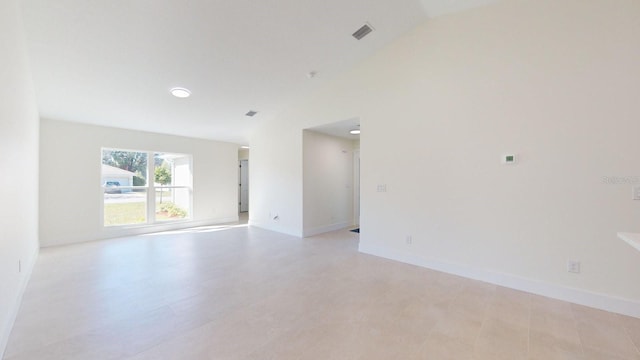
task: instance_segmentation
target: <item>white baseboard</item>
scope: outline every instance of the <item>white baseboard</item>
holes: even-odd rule
[[[59,239],[49,239],[42,242],[41,245],[43,248],[48,247],[74,244],[107,239],[146,234],[165,231],[185,229],[195,227],[225,224],[226,223],[237,222],[239,219],[238,215],[212,219],[196,220],[180,221],[163,224],[144,225],[125,227],[104,228],[96,234],[75,234]]]
[[[189,228],[205,226],[218,225],[227,223],[236,222],[239,220],[239,215],[234,216],[211,219],[197,220],[179,221],[163,224],[156,224],[139,226],[116,228],[104,228],[99,239],[105,239],[146,234],[166,231],[186,229]]]
[[[2,359],[8,343],[12,328],[18,315],[22,300],[24,294],[37,260],[39,252],[39,246],[36,250],[24,265],[23,271],[25,272],[20,282],[17,296],[13,305],[10,310],[8,320],[6,324],[3,324],[0,335],[0,359]]]
[[[250,218],[248,223],[250,226],[262,229],[281,233],[292,236],[301,238],[302,237],[300,233],[286,228],[281,226],[278,226],[277,223],[273,224],[266,223],[253,220]]]
[[[540,281],[488,270],[475,268],[469,266],[431,260],[417,255],[399,251],[382,246],[360,242],[359,251],[363,253],[398,261],[443,272],[498,285],[539,295],[599,309],[629,316],[640,318],[640,302],[585,290]]]
[[[305,228],[303,231],[303,237],[308,237],[328,232],[344,229],[354,225],[350,222],[342,222],[308,229]]]

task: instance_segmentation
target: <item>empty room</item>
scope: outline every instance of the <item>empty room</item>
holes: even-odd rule
[[[0,2],[0,153],[2,157],[0,224],[0,358],[8,360],[45,359],[537,359],[640,360],[640,2],[636,0],[378,0],[152,1],[8,0]]]

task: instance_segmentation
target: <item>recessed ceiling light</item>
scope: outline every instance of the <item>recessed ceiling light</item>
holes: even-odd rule
[[[354,130],[350,130],[349,133],[353,135],[357,135],[361,133],[361,130],[359,129],[352,129]]]
[[[191,95],[191,91],[185,88],[177,87],[173,88],[170,91],[172,95],[178,98],[186,98],[190,96]]]
[[[247,146],[241,146],[242,149],[248,149],[251,147]]]

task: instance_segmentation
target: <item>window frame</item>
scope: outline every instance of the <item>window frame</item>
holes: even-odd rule
[[[125,186],[107,187],[102,181],[102,171],[100,171],[100,186],[102,203],[101,210],[101,221],[103,229],[120,229],[172,224],[191,221],[193,220],[193,154],[162,151],[138,150],[127,149],[112,147],[106,147],[102,146],[100,150],[100,165],[104,164],[103,157],[105,151],[119,151],[126,152],[145,153],[147,157],[146,172],[146,185],[142,186],[127,185]],[[105,199],[104,195],[108,188],[115,188],[121,191],[127,189],[131,190],[140,189],[145,190],[146,194],[145,202],[146,204],[146,221],[141,223],[114,225],[106,225],[104,217],[105,205]],[[180,155],[188,158],[189,172],[188,179],[189,185],[155,185],[155,169],[160,166],[156,166],[155,159],[155,154],[163,154]],[[187,215],[183,218],[172,220],[158,220],[156,216],[156,192],[163,189],[186,189],[188,192],[188,204]]]

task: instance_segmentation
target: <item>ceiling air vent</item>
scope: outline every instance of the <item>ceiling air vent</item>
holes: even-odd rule
[[[251,110],[244,115],[251,117],[252,117],[256,115],[257,113],[257,111],[256,111]]]
[[[351,35],[358,40],[360,40],[370,33],[374,30],[370,25],[365,23],[365,24],[354,33]]]

